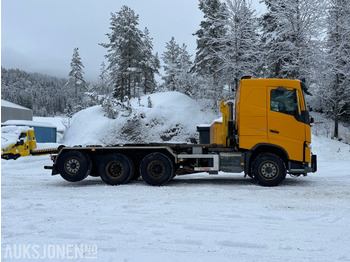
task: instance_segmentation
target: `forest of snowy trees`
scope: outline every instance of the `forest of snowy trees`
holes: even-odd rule
[[[212,100],[214,105],[223,98],[231,97],[240,78],[244,76],[301,79],[309,88],[309,105],[312,110],[328,114],[335,121],[333,136],[338,138],[338,120],[350,120],[350,6],[347,0],[263,0],[268,10],[259,17],[248,0],[199,0],[199,8],[204,15],[197,31],[192,33],[197,37],[197,47],[196,54],[192,56],[187,50],[186,43],[177,43],[173,36],[165,45],[165,51],[160,55],[154,49],[148,28],[139,28],[139,16],[129,6],[124,6],[118,11],[111,14],[107,43],[98,43],[106,50],[105,61],[101,65],[100,75],[97,83],[89,84],[84,81],[84,67],[81,61],[78,48],[74,48],[70,69],[67,80],[32,74],[17,70],[2,68],[2,98],[33,109],[35,115],[72,114],[85,107],[101,103],[110,117],[114,117],[113,108],[120,106],[127,108],[129,99],[155,92],[168,90],[182,92],[196,99],[205,99]],[[155,76],[163,66],[162,82],[157,84]]]

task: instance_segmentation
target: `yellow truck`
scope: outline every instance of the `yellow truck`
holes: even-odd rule
[[[25,156],[43,154],[54,153],[58,150],[55,148],[37,149],[37,145],[35,137],[34,129],[26,126],[2,126],[1,129],[1,148],[2,146],[1,158],[7,160],[11,159],[15,159],[15,160],[21,156]]]
[[[317,170],[317,157],[311,153],[311,120],[307,109],[304,92],[306,88],[302,81],[283,79],[242,79],[236,93],[235,100],[222,100],[220,106],[222,114],[222,120],[213,122],[209,129],[209,139],[205,141],[200,137],[201,144],[175,144],[163,143],[141,144],[129,144],[118,146],[86,146],[62,147],[57,155],[53,156],[53,166],[44,167],[52,170],[52,175],[60,174],[65,180],[72,182],[81,181],[89,175],[100,176],[103,181],[111,185],[117,185],[126,183],[141,176],[145,182],[151,185],[164,185],[177,175],[199,172],[207,172],[211,174],[216,174],[220,171],[232,173],[243,173],[255,179],[261,186],[278,186],[285,178],[287,173],[295,176],[304,175]]]

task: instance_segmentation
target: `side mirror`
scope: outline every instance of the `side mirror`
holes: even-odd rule
[[[312,117],[310,117],[310,124],[314,123],[314,118]]]

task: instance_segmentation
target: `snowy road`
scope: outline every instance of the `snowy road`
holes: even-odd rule
[[[49,170],[44,170],[42,166],[51,164],[48,156],[35,156],[6,161],[2,160],[2,261],[13,261],[22,256],[28,260],[34,260],[41,257],[48,261],[72,260],[77,258],[81,261],[338,261],[350,261],[350,171],[350,165],[348,159],[329,162],[323,161],[319,163],[319,172],[306,177],[296,178],[288,177],[280,187],[266,188],[258,186],[249,179],[239,175],[221,174],[217,176],[210,176],[205,174],[177,177],[165,187],[151,187],[139,180],[126,185],[114,187],[105,185],[99,178],[90,177],[79,183],[68,183],[59,176],[51,177]],[[91,247],[76,256],[73,251],[76,246]],[[61,253],[54,249],[65,248],[72,253]]]

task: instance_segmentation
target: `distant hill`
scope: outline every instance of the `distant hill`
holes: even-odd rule
[[[31,109],[33,110],[33,114],[37,116],[52,116],[63,113],[67,102],[67,91],[65,86],[68,80],[63,78],[60,78],[44,75],[37,73],[28,73],[22,70],[16,69],[6,69],[1,66],[1,81],[2,85],[1,88],[2,98],[9,101]]]

